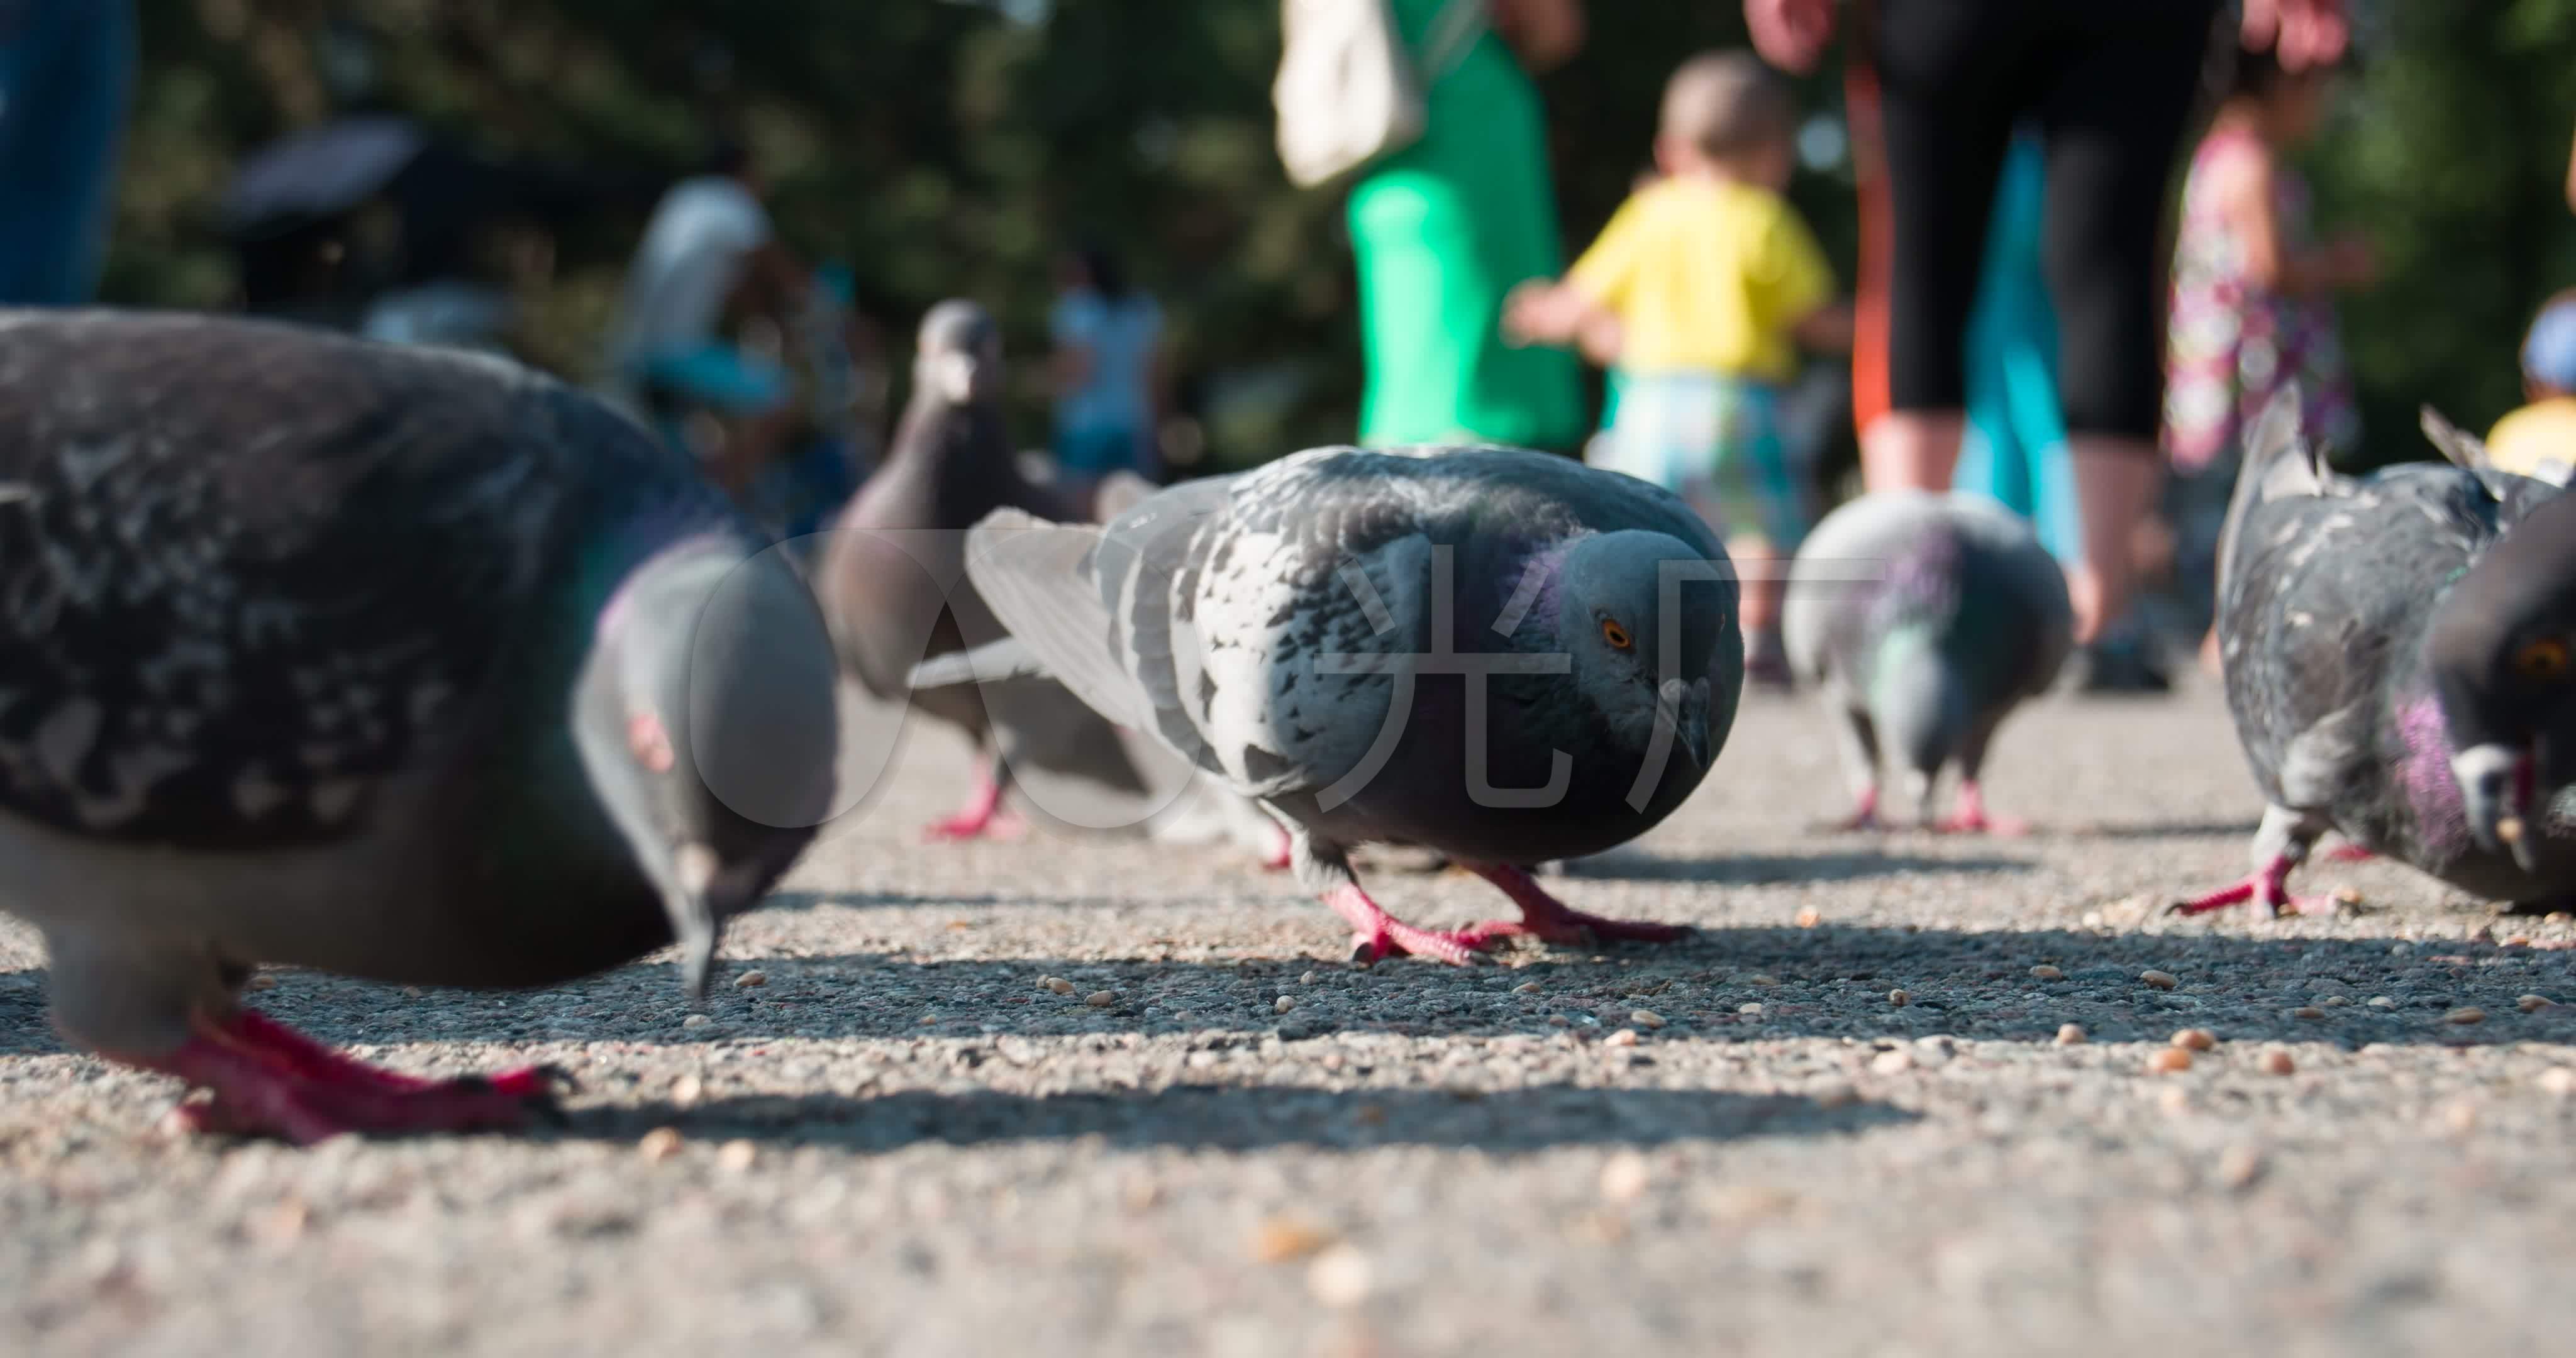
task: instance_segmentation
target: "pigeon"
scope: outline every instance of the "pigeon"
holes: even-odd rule
[[[1352,926],[1354,961],[1410,954],[1464,965],[1500,939],[1675,941],[1684,928],[1577,913],[1539,888],[1528,866],[1597,852],[1631,840],[1671,814],[1703,779],[1732,722],[1744,680],[1734,572],[1722,546],[1693,511],[1661,488],[1536,451],[1476,446],[1306,450],[1252,471],[1192,481],[1157,492],[1103,525],[1048,524],[1025,512],[996,510],[968,536],[968,574],[1010,635],[940,669],[982,677],[1049,673],[1114,723],[1146,731],[1285,825],[1299,878]],[[1417,846],[1447,855],[1507,893],[1522,916],[1447,932],[1392,918],[1360,887],[1348,851],[1369,843]]]
[[[879,699],[908,699],[933,718],[961,728],[977,743],[982,762],[968,805],[926,831],[934,841],[1014,836],[1022,823],[1003,806],[1009,788],[1082,830],[1135,825],[1163,842],[1202,842],[1226,836],[1285,866],[1285,832],[1242,801],[1191,777],[1191,766],[1158,747],[1125,737],[1052,679],[1032,677],[973,691],[948,685],[915,691],[908,679],[915,665],[1004,635],[964,571],[964,531],[997,506],[1071,518],[1074,501],[1010,448],[999,402],[1003,361],[997,325],[977,303],[951,299],[933,308],[921,322],[913,394],[885,463],[840,518],[821,569],[824,605],[846,671]],[[1100,488],[1114,503],[1133,503],[1153,491],[1143,478],[1121,472]]]
[[[1973,495],[1908,490],[1868,494],[1835,510],[1806,538],[1793,562],[1783,620],[1785,647],[1796,675],[1816,686],[1837,723],[1857,803],[1843,829],[1879,826],[1879,767],[1883,749],[1902,771],[1919,822],[1950,832],[2019,833],[2020,821],[1988,816],[1978,778],[1992,735],[2015,706],[2046,691],[2072,647],[2072,613],[2063,573],[2028,525],[1993,502]],[[1955,761],[1961,778],[1956,809],[1947,820],[1932,822],[1931,801],[1941,770]]]
[[[812,838],[834,795],[834,656],[807,588],[685,459],[590,397],[499,358],[376,345],[286,325],[151,313],[0,312],[0,904],[44,935],[55,1026],[77,1046],[211,1091],[181,1112],[191,1127],[313,1142],[339,1133],[509,1127],[553,1111],[548,1071],[429,1082],[361,1064],[236,1002],[254,965],[288,964],[397,984],[493,988],[555,985],[680,942],[687,990],[701,995],[723,921],[760,900]]]
[[[2276,394],[2247,430],[2241,474],[2221,537],[2218,629],[2228,707],[2266,805],[2248,879],[2173,907],[2190,915],[2250,902],[2270,912],[2334,913],[2336,899],[2290,895],[2286,880],[2327,830],[2486,900],[2551,901],[2576,887],[2576,771],[2565,752],[2576,747],[2576,504],[2550,485],[2486,467],[2474,440],[2445,439],[2437,416],[2426,430],[2457,465],[2399,464],[2358,479],[2335,474],[2301,435],[2298,392]]]
[[[919,326],[913,391],[884,463],[839,518],[820,573],[822,598],[845,671],[880,700],[911,699],[922,712],[968,732],[985,761],[967,805],[925,832],[932,839],[960,840],[1016,833],[1019,823],[1002,808],[1011,761],[978,694],[957,688],[912,693],[907,676],[920,661],[994,640],[1004,633],[965,577],[963,531],[998,506],[1063,517],[1072,503],[1056,488],[1031,482],[1009,444],[1001,401],[1003,362],[999,328],[984,307],[956,298],[934,305]],[[1085,712],[1079,701],[1031,696],[1030,729],[1048,730]]]

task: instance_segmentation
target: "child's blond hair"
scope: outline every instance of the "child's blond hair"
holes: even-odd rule
[[[1661,109],[1661,135],[1686,144],[1713,160],[1732,160],[1761,151],[1789,136],[1795,110],[1787,84],[1756,56],[1744,51],[1716,51],[1695,56],[1678,67],[1667,83]]]

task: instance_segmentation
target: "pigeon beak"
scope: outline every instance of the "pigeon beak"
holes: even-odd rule
[[[1658,688],[1656,715],[1658,725],[1672,734],[1674,746],[1690,761],[1694,771],[1704,774],[1710,766],[1712,757],[1709,738],[1709,689],[1705,679],[1691,685],[1675,679],[1667,681]]]
[[[2529,824],[2534,778],[2534,758],[2529,750],[2490,742],[2462,751],[2451,760],[2452,772],[2460,790],[2469,827],[2480,846],[2488,851],[2509,850],[2518,866],[2530,873],[2538,872],[2537,827]]]

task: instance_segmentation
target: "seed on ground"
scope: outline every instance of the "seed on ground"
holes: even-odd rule
[[[2152,988],[2163,990],[2172,990],[2178,983],[2177,978],[2170,974],[2160,970],[2151,969],[2142,972],[2139,977],[2140,982]]]
[[[1633,1029],[1623,1027],[1608,1034],[1603,1041],[1604,1046],[1618,1048],[1636,1046],[1639,1040],[1638,1035]]]
[[[2544,996],[2536,994],[2526,994],[2518,998],[2517,1005],[2520,1011],[2527,1014],[2558,1007],[2556,1002]]]
[[[711,1025],[712,1019],[707,1014],[690,1014],[683,1019],[682,1026],[689,1029],[702,1028]]]
[[[1780,986],[1782,982],[1777,978],[1763,973],[1755,973],[1743,978],[1743,983],[1756,987],[1771,988]]]
[[[1273,1217],[1256,1228],[1250,1244],[1250,1252],[1256,1263],[1273,1264],[1314,1255],[1333,1243],[1333,1237],[1329,1232],[1306,1222]]]
[[[2395,1008],[2395,1002],[2390,996],[2372,996],[2364,1002],[2367,1007],[2385,1010]]]
[[[704,1085],[701,1077],[694,1074],[684,1074],[674,1081],[670,1089],[669,1099],[674,1106],[684,1108],[695,1105],[703,1096]]]
[[[2088,1034],[2081,1025],[2069,1022],[2061,1025],[2056,1034],[2054,1041],[2056,1045],[2063,1046],[2081,1045],[2087,1042]]]
[[[1058,979],[1052,976],[1042,975],[1035,980],[1035,988],[1042,990],[1051,990],[1056,986]]]
[[[2296,1068],[2295,1061],[2288,1051],[2275,1048],[2265,1052],[2260,1061],[2261,1068],[2265,1073],[2276,1076],[2287,1076],[2293,1074]]]
[[[2029,975],[2034,979],[2047,982],[2052,982],[2064,979],[2065,974],[2061,968],[2047,964],[2033,965],[2029,970]]]
[[[2471,1025],[2483,1022],[2486,1016],[2483,1010],[2475,1006],[2465,1006],[2451,1010],[2445,1014],[2444,1021],[2449,1024],[2458,1025]]]
[[[2169,1047],[2156,1052],[2149,1062],[2150,1072],[2158,1074],[2172,1074],[2190,1070],[2194,1062],[2190,1051],[2176,1047]]]
[[[1309,1267],[1307,1275],[1308,1290],[1316,1301],[1329,1307],[1346,1308],[1358,1305],[1368,1297],[1373,1287],[1372,1272],[1366,1256],[1347,1244],[1334,1246],[1317,1256]]]
[[[757,969],[743,972],[736,979],[734,983],[737,988],[755,988],[767,985],[768,979],[765,972]]]
[[[1737,1011],[1740,1015],[1751,1016],[1761,1016],[1765,1011],[1765,1006],[1758,1002],[1749,1002],[1738,1005]]]
[[[1106,1008],[1114,1005],[1119,1001],[1116,992],[1109,990],[1100,990],[1092,993],[1086,997],[1085,1004],[1097,1008]]]
[[[1630,1016],[1631,1022],[1646,1029],[1658,1029],[1666,1025],[1666,1020],[1657,1012],[1646,1009],[1633,1010]]]
[[[1910,995],[1904,989],[1895,989],[1890,992],[1887,998],[1889,1004],[1893,1007],[1906,1007],[1910,1002]]]
[[[1044,983],[1048,989],[1059,995],[1069,995],[1075,992],[1076,987],[1072,982],[1063,978],[1050,977]]]
[[[1648,1186],[1650,1170],[1645,1157],[1631,1149],[1614,1154],[1601,1170],[1599,1190],[1603,1200],[1616,1204],[1631,1202],[1642,1195]]]
[[[2462,1100],[2447,1105],[2442,1114],[2445,1127],[2454,1134],[2464,1135],[2475,1130],[2479,1120],[2479,1114],[2476,1104]]]
[[[1524,983],[1513,988],[1513,994],[1532,995],[1542,993],[1543,987],[1537,982],[1533,981]]]
[[[1319,972],[1309,970],[1300,976],[1300,983],[1306,985],[1315,985],[1319,979]]]
[[[2221,1154],[2217,1167],[2220,1181],[2230,1189],[2243,1189],[2252,1183],[2261,1173],[2264,1167],[2263,1154],[2254,1147],[2240,1144],[2231,1146]]]
[[[2218,1044],[2215,1036],[2207,1030],[2186,1028],[2175,1032],[2170,1039],[2170,1044],[2173,1048],[2197,1052],[2205,1052],[2213,1049]]]
[[[1821,913],[1813,907],[1807,907],[1798,911],[1795,917],[1795,924],[1802,929],[1811,929],[1818,926],[1822,919]]]
[[[1871,1062],[1870,1068],[1875,1073],[1884,1075],[1901,1074],[1914,1068],[1915,1062],[1911,1054],[1903,1050],[1891,1050],[1877,1055]]]
[[[245,985],[245,989],[252,991],[267,991],[275,988],[278,983],[274,976],[262,974],[253,976]]]
[[[2563,1097],[2576,1094],[2576,1069],[2565,1067],[2554,1067],[2541,1073],[2536,1079],[2536,1084],[2544,1092]]]
[[[751,1168],[759,1154],[754,1143],[746,1139],[737,1139],[727,1142],[719,1151],[717,1157],[718,1167],[728,1172],[739,1173]]]
[[[2290,1017],[2304,1021],[2316,1021],[2321,1020],[2325,1017],[2324,1010],[2313,1006],[2303,1006],[2290,1011]]]
[[[1276,997],[1273,1007],[1275,1012],[1283,1015],[1291,1012],[1298,1006],[1295,997],[1285,994],[1281,994]]]
[[[640,1156],[649,1162],[659,1162],[676,1154],[683,1148],[683,1137],[676,1129],[669,1127],[660,1127],[646,1133],[637,1144],[637,1150]]]

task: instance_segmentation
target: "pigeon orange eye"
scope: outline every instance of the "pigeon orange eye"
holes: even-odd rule
[[[1632,638],[1626,629],[1614,620],[1604,619],[1601,624],[1603,637],[1608,644],[1614,648],[1622,651],[1631,650],[1633,643]]]
[[[2536,680],[2555,680],[2565,675],[2569,667],[2570,655],[2568,644],[2560,639],[2545,639],[2527,643],[2515,654],[2514,665],[2522,676]]]

